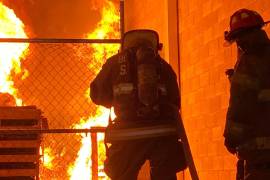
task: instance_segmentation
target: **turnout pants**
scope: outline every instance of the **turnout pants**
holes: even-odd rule
[[[150,171],[152,180],[176,180],[176,174],[177,172],[186,168],[186,163],[183,150],[182,143],[178,141],[176,137],[172,136],[165,137],[161,137],[148,139],[138,140],[132,140],[115,142],[111,145],[107,151],[107,158],[105,161],[105,171],[108,176],[113,180],[136,180],[139,170],[146,160],[149,160],[150,164]]]

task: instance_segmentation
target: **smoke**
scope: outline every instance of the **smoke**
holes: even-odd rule
[[[88,33],[94,30],[101,17],[101,10],[106,0],[15,0],[2,0],[3,4],[14,10],[16,16],[20,18],[23,22],[28,36],[32,38],[83,38]],[[118,1],[114,0],[115,4]]]

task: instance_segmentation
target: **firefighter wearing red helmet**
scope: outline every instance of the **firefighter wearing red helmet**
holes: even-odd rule
[[[269,22],[264,22],[263,18],[256,11],[245,9],[240,9],[233,14],[230,19],[230,31],[225,33],[225,40],[231,43],[235,41],[238,49],[238,57],[237,62],[233,70],[227,70],[231,84],[229,105],[226,118],[226,122],[224,134],[225,140],[225,145],[230,153],[237,155],[240,161],[238,162],[244,162],[244,173],[243,177],[238,177],[239,179],[252,180],[263,180],[270,179],[270,94],[270,41],[265,31],[261,28]]]
[[[176,121],[179,121],[180,98],[176,76],[170,65],[158,55],[159,46],[158,35],[154,30],[130,30],[124,34],[122,45],[122,51],[108,59],[90,86],[90,96],[94,103],[110,108],[113,107],[117,118],[113,121],[109,120],[109,124],[106,130],[105,137],[105,145],[110,144],[107,148],[106,153],[107,157],[104,163],[104,168],[107,175],[113,180],[135,180],[141,167],[147,159],[149,160],[151,168],[151,179],[156,180],[176,180],[176,172],[186,168],[186,162],[182,145],[177,136],[176,131]]]

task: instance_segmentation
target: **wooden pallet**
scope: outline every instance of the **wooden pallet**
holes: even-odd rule
[[[15,133],[7,133],[9,134],[0,133],[0,180],[4,179],[21,180],[26,180],[39,179],[39,165],[40,155],[39,151],[41,140],[41,135],[38,133],[34,133],[22,134],[14,132]],[[0,130],[18,130],[27,129],[32,130],[37,129],[41,129],[45,121],[42,116],[42,112],[34,106],[25,106],[21,107],[0,107]]]

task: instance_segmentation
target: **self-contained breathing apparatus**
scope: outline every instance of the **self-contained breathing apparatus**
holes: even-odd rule
[[[117,74],[113,83],[113,104],[115,113],[118,119],[122,123],[109,123],[107,134],[107,139],[122,139],[122,137],[129,139],[133,139],[134,137],[141,138],[175,134],[176,136],[176,131],[175,127],[167,124],[155,124],[157,119],[161,116],[160,109],[161,99],[166,99],[167,91],[164,80],[161,80],[161,59],[158,54],[158,49],[159,45],[158,40],[158,36],[156,32],[147,30],[144,32],[131,31],[132,36],[124,37],[124,40],[122,50],[118,56],[117,69]],[[138,127],[144,127],[146,122],[149,126],[138,130]],[[120,129],[128,129],[128,131],[123,131]],[[137,38],[134,38],[134,33]]]
[[[155,117],[159,116],[160,112],[159,111],[159,95],[160,97],[159,88],[159,77],[160,79],[159,70],[159,63],[156,58],[157,57],[156,53],[154,49],[150,47],[144,47],[142,46],[137,49],[136,53],[137,75],[137,89],[139,104],[140,104],[137,111],[138,116],[145,117]]]
[[[121,118],[128,118],[135,117],[142,120],[145,119],[152,119],[157,117],[160,115],[159,108],[159,103],[160,95],[166,95],[166,87],[160,83],[160,63],[157,51],[158,49],[154,47],[150,40],[140,37],[137,39],[133,39],[133,41],[128,42],[129,44],[124,47],[121,52],[118,59],[119,71],[118,76],[113,86],[114,102],[115,110],[117,111],[116,114],[121,114]],[[132,113],[127,111],[132,110]],[[135,115],[134,109],[137,113]]]

